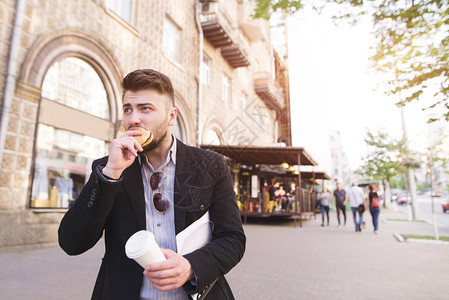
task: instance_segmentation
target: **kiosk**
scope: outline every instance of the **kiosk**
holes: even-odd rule
[[[240,211],[245,223],[248,217],[272,217],[293,218],[295,226],[298,219],[301,227],[303,218],[315,217],[316,185],[316,179],[331,179],[325,172],[301,171],[301,166],[317,166],[316,162],[302,147],[271,147],[216,145],[200,145],[201,148],[210,150],[221,154],[228,158],[228,165],[234,178],[234,186]],[[269,198],[269,190],[272,186],[274,180],[286,192],[274,200]],[[296,187],[292,193],[292,183]]]

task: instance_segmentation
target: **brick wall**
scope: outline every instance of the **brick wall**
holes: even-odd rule
[[[152,68],[163,72],[172,79],[181,116],[185,126],[186,143],[197,145],[197,98],[199,66],[198,59],[198,32],[194,14],[194,0],[169,0],[137,1],[135,24],[129,24],[106,8],[106,0],[80,0],[66,1],[26,0],[18,61],[19,65],[15,93],[12,104],[0,177],[0,247],[39,243],[56,242],[56,230],[64,211],[45,212],[29,209],[32,174],[34,165],[33,156],[42,82],[47,67],[64,55],[78,56],[91,62],[103,72],[101,76],[109,78],[109,82],[106,86],[110,99],[116,107],[120,107],[120,79],[130,71],[140,68]],[[223,58],[220,51],[204,41],[204,52],[212,59],[211,84],[205,87],[202,102],[202,113],[203,143],[208,129],[217,128],[224,133],[236,121],[250,130],[244,134],[256,145],[266,145],[274,142],[274,128],[275,112],[266,109],[265,105],[254,93],[253,74],[271,65],[268,38],[254,44],[247,50],[251,66],[234,70]],[[0,87],[3,94],[16,1],[6,0],[0,6]],[[163,22],[167,16],[181,29],[181,60],[175,63],[163,53]],[[241,94],[247,94],[248,104],[261,108],[268,117],[269,122],[263,126],[242,110]],[[231,79],[232,92],[230,105],[225,106],[221,99],[221,74],[227,74]],[[238,0],[223,2],[236,31],[239,31],[237,16]],[[117,109],[116,121],[121,122],[121,111]]]

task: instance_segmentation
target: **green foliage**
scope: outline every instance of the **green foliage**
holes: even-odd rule
[[[395,176],[397,177],[393,177],[390,182],[391,186],[391,188],[401,189],[404,190],[406,189],[406,185],[404,181],[403,176]]]
[[[373,23],[373,27],[376,44],[374,48],[375,52],[371,59],[373,69],[386,74],[388,78],[383,86],[387,94],[399,94],[403,98],[396,104],[400,106],[421,98],[427,92],[433,94],[432,101],[427,108],[440,114],[431,118],[429,122],[442,118],[449,122],[449,1],[434,0],[315,0],[306,2],[310,6],[319,11],[325,8],[326,4],[336,4],[343,8],[335,13],[334,20],[345,20],[354,25],[361,16],[370,16]],[[255,16],[269,19],[270,13],[279,9],[290,14],[302,8],[305,1],[283,0],[255,0],[256,5]]]
[[[372,14],[377,45],[375,55],[371,58],[373,67],[377,70],[389,74],[390,78],[390,87],[387,93],[392,94],[402,93],[405,97],[398,104],[403,105],[420,98],[428,86],[440,86],[433,93],[435,100],[429,107],[441,112],[440,116],[431,121],[443,117],[449,121],[449,104],[447,100],[449,93],[449,38],[448,34],[449,28],[449,4],[445,1],[389,1],[385,0],[375,3],[381,3]]]
[[[363,159],[363,163],[359,171],[366,179],[375,180],[383,180],[390,183],[397,176],[403,172],[406,168],[402,160],[402,155],[404,152],[404,141],[391,139],[386,132],[379,131],[375,134],[368,130],[365,137],[365,141],[369,148],[369,152]]]
[[[420,239],[431,240],[435,240],[437,239],[433,236],[425,235],[420,235],[406,234],[402,234],[402,236],[406,239]],[[439,240],[449,242],[449,236],[441,236],[440,235]]]
[[[425,182],[421,182],[417,184],[417,189],[423,191],[427,191],[425,190],[429,189],[429,183],[424,181]]]
[[[300,0],[256,0],[256,6],[254,16],[256,18],[270,19],[271,13],[280,10],[288,14],[292,14],[303,7],[302,1]]]

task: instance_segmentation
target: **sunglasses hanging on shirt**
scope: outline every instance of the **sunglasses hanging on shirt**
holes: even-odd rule
[[[167,195],[164,194],[160,192],[156,192],[162,185],[166,179],[166,178],[162,172],[156,172],[154,173],[153,173],[150,179],[150,186],[152,190],[152,195],[154,207],[160,212],[166,212],[169,207],[169,201]]]

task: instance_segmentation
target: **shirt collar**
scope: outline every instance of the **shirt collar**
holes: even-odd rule
[[[169,152],[170,157],[176,167],[177,146],[177,141],[176,137],[172,134],[172,138],[173,142]]]
[[[170,161],[171,160],[176,167],[176,163],[177,145],[177,141],[176,137],[172,134],[172,144],[167,156],[166,161],[166,162],[161,168],[169,163]],[[148,159],[144,153],[141,153],[138,157],[139,162],[140,166],[142,166],[142,162],[147,164],[149,167],[150,165],[152,170],[153,169],[151,165],[149,164]],[[142,161],[142,157],[143,157],[143,161]]]

